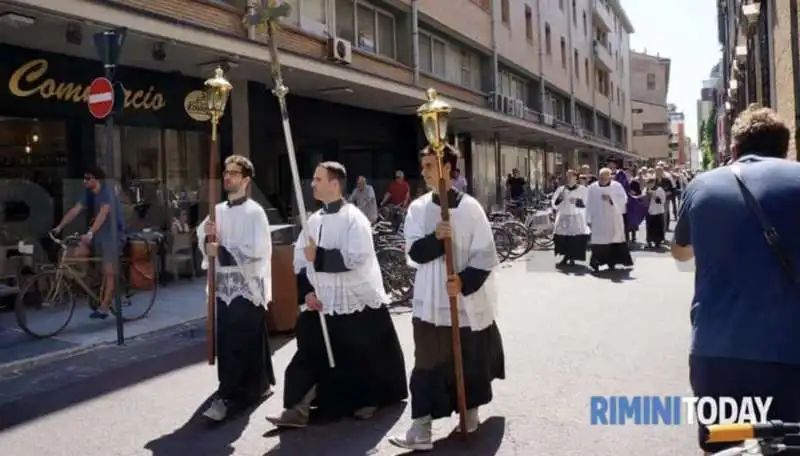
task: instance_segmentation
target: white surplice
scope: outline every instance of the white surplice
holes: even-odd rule
[[[666,209],[666,193],[662,187],[656,187],[650,195],[649,200],[648,215],[657,215],[664,214]],[[660,203],[656,201],[660,201]]]
[[[221,266],[217,256],[215,273],[216,297],[227,304],[237,297],[243,297],[255,305],[266,307],[272,298],[271,275],[271,263],[272,247],[270,227],[265,211],[260,205],[249,198],[245,202],[229,204],[227,201],[216,205],[216,215],[217,237],[220,247],[228,250],[236,261],[234,266]],[[205,227],[208,217],[197,227],[197,237],[199,241],[203,258],[202,267],[208,269],[208,259],[205,249]]]
[[[591,235],[590,244],[597,245],[613,244],[626,242],[625,231],[622,214],[623,214],[627,203],[627,195],[622,185],[612,179],[607,186],[601,186],[599,181],[590,185],[588,191],[587,214],[587,222],[591,224]],[[608,196],[611,200],[604,200],[602,196]]]
[[[308,231],[317,246],[326,249],[337,249],[341,251],[347,271],[339,273],[328,273],[315,271],[313,264],[306,260],[304,249],[308,244],[308,237],[305,230],[301,232],[295,244],[294,259],[294,270],[296,274],[305,268],[308,280],[314,288],[315,297],[323,304],[323,312],[327,315],[343,315],[363,311],[365,307],[378,308],[390,301],[385,291],[381,273],[374,247],[371,225],[364,213],[353,204],[344,203],[339,210],[333,213],[325,213],[323,209],[318,210],[309,217],[307,224]],[[307,310],[304,304],[300,311]]]
[[[492,229],[485,212],[479,202],[469,195],[462,194],[458,206],[450,209],[450,222],[452,233],[453,257],[456,274],[469,267],[486,271],[492,271],[499,264]],[[451,326],[449,299],[446,290],[446,266],[444,256],[424,264],[418,264],[409,258],[409,264],[416,269],[413,297],[413,316],[437,326]],[[487,328],[493,323],[497,314],[497,289],[495,283],[495,272],[490,272],[488,277],[481,288],[468,296],[458,295],[459,325],[477,331]],[[434,232],[441,219],[441,207],[433,201],[433,193],[429,192],[413,201],[406,216],[404,231],[407,254],[414,242]]]
[[[565,186],[559,187],[554,194],[552,201],[553,208],[557,210],[555,225],[554,234],[562,236],[571,236],[586,235],[590,233],[586,220],[586,206],[588,203],[588,190],[585,186],[577,185],[573,190]],[[583,209],[577,206],[578,199],[583,202]]]

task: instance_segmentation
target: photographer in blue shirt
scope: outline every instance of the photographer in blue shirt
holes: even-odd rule
[[[83,183],[86,190],[83,199],[67,212],[63,219],[53,231],[58,233],[86,208],[94,208],[94,217],[88,232],[81,237],[81,243],[70,254],[76,257],[86,258],[92,255],[102,258],[105,287],[101,302],[97,310],[89,316],[94,319],[107,319],[114,292],[114,265],[119,259],[126,241],[125,226],[122,210],[119,200],[112,187],[105,184],[105,173],[99,168],[88,170],[84,175]],[[114,233],[116,229],[117,248],[114,247]],[[116,220],[112,220],[112,213],[116,216]]]
[[[692,340],[690,359],[690,380],[695,396],[732,397],[737,400],[747,396],[774,397],[769,418],[792,422],[800,422],[800,281],[795,281],[793,267],[786,267],[779,258],[783,256],[796,266],[800,264],[800,164],[786,159],[790,136],[789,128],[770,109],[752,105],[736,119],[732,129],[734,156],[739,158],[734,164],[741,173],[742,180],[779,236],[779,254],[772,249],[764,234],[764,227],[752,205],[748,203],[731,167],[722,167],[698,175],[685,189],[672,245],[672,256],[679,261],[696,260],[695,291],[691,308]],[[707,452],[715,452],[735,445],[705,444],[705,429],[700,429],[700,447]]]

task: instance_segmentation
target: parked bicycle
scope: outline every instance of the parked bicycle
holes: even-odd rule
[[[380,219],[373,227],[373,240],[386,292],[389,294],[391,300],[390,305],[396,305],[407,304],[413,296],[413,283],[415,271],[406,261],[405,240],[402,234],[396,231],[391,222]]]
[[[98,310],[106,286],[101,273],[102,257],[76,258],[68,255],[69,249],[80,245],[80,235],[76,234],[59,239],[51,233],[50,237],[60,247],[57,264],[44,267],[22,285],[15,304],[15,315],[20,328],[32,336],[39,338],[54,337],[70,323],[77,305],[77,298],[87,299],[91,310]],[[139,252],[146,260],[138,258],[134,261],[124,255],[120,258],[118,287],[117,291],[121,300],[122,318],[126,321],[133,321],[145,317],[153,307],[157,295],[159,263],[148,238],[134,235],[128,241],[145,241],[137,244],[146,246],[147,252]],[[116,308],[112,304],[111,310],[116,316]]]

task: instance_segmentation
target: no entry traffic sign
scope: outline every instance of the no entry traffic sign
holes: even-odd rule
[[[104,77],[100,77],[93,80],[89,87],[89,94],[88,105],[90,114],[98,119],[104,119],[111,113],[114,107],[114,89],[110,80]]]

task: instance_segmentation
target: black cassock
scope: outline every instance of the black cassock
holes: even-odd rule
[[[364,407],[379,407],[395,404],[407,398],[407,377],[402,349],[388,309],[385,305],[374,307],[367,305],[362,310],[344,314],[326,314],[325,318],[336,366],[330,369],[322,332],[319,312],[301,309],[295,330],[297,350],[286,370],[284,386],[284,409],[290,409],[299,405],[310,390],[314,387],[313,414],[332,418],[337,418],[349,415]],[[312,233],[319,226],[317,255],[314,264],[314,272],[326,276],[355,273],[346,267],[342,251],[334,247],[337,242],[328,243],[327,239],[339,238],[336,231],[352,224],[346,220],[353,220],[356,225],[369,222],[353,205],[332,204],[310,217],[309,226]],[[297,275],[299,305],[303,306],[306,294],[316,292],[307,275],[307,268],[302,268]],[[326,234],[321,233],[324,223]]]

